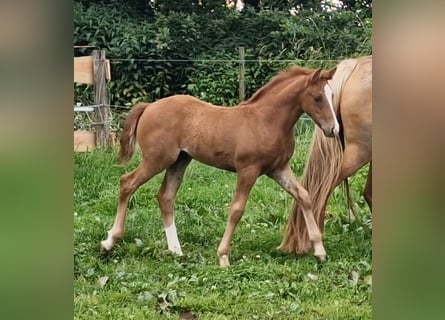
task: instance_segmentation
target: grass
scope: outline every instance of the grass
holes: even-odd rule
[[[106,258],[99,255],[99,244],[112,224],[116,208],[119,177],[137,165],[139,154],[129,167],[116,166],[116,152],[96,152],[75,155],[74,218],[74,291],[75,319],[198,319],[202,320],[257,319],[371,319],[372,260],[370,213],[360,196],[366,171],[362,169],[352,181],[353,196],[356,200],[361,223],[349,221],[345,214],[345,206],[341,192],[337,191],[332,198],[329,208],[331,215],[327,222],[324,243],[330,259],[322,264],[311,256],[298,257],[276,251],[292,204],[291,198],[272,181],[265,177],[259,179],[252,192],[244,215],[232,240],[231,267],[222,270],[217,263],[216,250],[225,228],[228,208],[235,185],[235,175],[194,162],[188,168],[176,202],[176,224],[184,255],[179,258],[168,253],[159,210],[155,196],[162,180],[162,174],[155,177],[139,189],[131,200],[127,216],[125,237]],[[310,138],[310,129],[300,125],[297,150],[291,163],[296,175],[301,175]]]

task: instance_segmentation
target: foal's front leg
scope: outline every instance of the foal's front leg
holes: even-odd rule
[[[326,253],[322,241],[322,236],[314,217],[311,204],[311,200],[308,192],[297,180],[293,174],[288,164],[283,168],[277,169],[267,175],[274,180],[284,189],[290,194],[301,204],[309,238],[314,247],[314,255],[322,261],[326,260]]]
[[[243,215],[248,196],[259,174],[259,170],[253,167],[249,167],[238,171],[237,182],[236,189],[230,209],[228,222],[222,239],[219,245],[217,252],[219,263],[221,267],[226,267],[230,265],[229,258],[230,245],[234,231],[242,216]]]

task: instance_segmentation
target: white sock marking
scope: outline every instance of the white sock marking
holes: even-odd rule
[[[327,83],[324,87],[324,91],[332,112],[335,121],[334,130],[333,132],[336,136],[339,132],[339,124],[337,119],[335,113],[332,100],[333,92],[331,88]]]
[[[175,223],[173,222],[170,226],[165,228],[166,237],[167,239],[168,249],[172,252],[176,254],[181,256],[182,254],[181,246],[180,245],[177,234]]]
[[[102,246],[108,251],[110,251],[114,244],[114,242],[111,235],[111,231],[109,231],[108,234],[107,239],[101,242]]]

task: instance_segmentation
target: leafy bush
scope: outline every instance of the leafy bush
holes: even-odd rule
[[[241,12],[222,7],[215,1],[206,2],[207,7],[191,3],[189,7],[180,10],[169,2],[159,0],[158,6],[138,15],[136,10],[131,10],[131,6],[120,1],[109,1],[107,5],[89,1],[74,2],[74,45],[89,45],[106,50],[106,57],[111,60],[112,79],[108,85],[110,105],[132,105],[139,101],[150,101],[175,94],[188,93],[212,103],[223,105],[234,105],[239,103],[238,82],[238,47],[244,46],[246,50],[246,99],[280,70],[294,64],[316,67],[330,68],[337,64],[334,60],[371,53],[372,18],[367,10],[340,10],[336,12],[324,12],[320,10],[301,10],[295,17],[285,10],[270,10],[271,6],[266,6],[262,9],[248,6]],[[92,102],[92,91],[84,85],[74,85],[75,101],[87,104]],[[75,50],[75,55],[90,55],[93,49]],[[137,1],[139,7],[144,5],[141,1]],[[256,63],[248,60],[261,60]]]
[[[197,58],[203,62],[195,62],[193,71],[190,74],[190,82],[187,87],[188,93],[200,99],[219,105],[233,106],[239,103],[239,86],[238,81],[239,71],[238,62],[231,62],[239,57],[235,51],[233,54],[219,53],[215,55],[204,55]],[[208,62],[208,60],[218,60],[218,62]]]

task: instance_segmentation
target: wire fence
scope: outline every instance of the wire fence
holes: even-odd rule
[[[109,107],[109,120],[106,122],[110,123],[112,131],[120,131],[123,122],[132,106],[127,105],[105,104],[95,104],[81,103],[77,102],[74,106],[74,130],[94,130],[94,125],[98,124],[94,121],[93,116],[95,109],[104,106]],[[211,64],[218,63],[292,63],[303,65],[311,63],[321,64],[326,63],[336,63],[342,60],[340,59],[239,59],[156,59],[144,59],[122,58],[108,58],[111,64],[123,62],[136,62],[159,63],[163,63],[167,62],[174,63],[207,63]],[[312,119],[305,115],[304,115],[299,119],[306,123],[312,123]],[[110,87],[107,82],[107,91],[108,101],[111,101]]]

